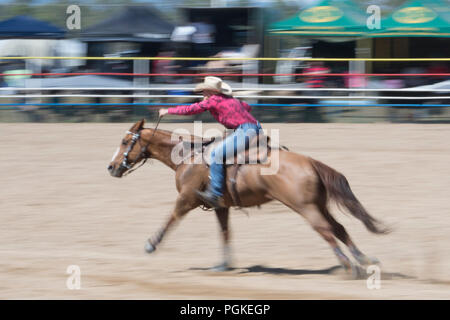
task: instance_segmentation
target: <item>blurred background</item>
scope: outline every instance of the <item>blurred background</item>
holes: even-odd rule
[[[145,1],[140,0],[88,1],[28,0],[6,1],[0,2],[0,121],[73,122],[133,121],[141,117],[155,117],[157,108],[163,104],[167,106],[198,101],[191,89],[207,74],[217,74],[232,85],[236,94],[254,105],[253,111],[263,122],[448,122],[450,118],[449,103],[450,11],[449,0],[375,0],[369,4],[378,6],[381,19],[378,29],[369,29],[367,22],[374,11],[368,11],[368,2],[359,0],[191,0]],[[208,115],[200,115],[192,118],[208,121],[213,119]],[[52,57],[80,57],[76,59],[52,59]],[[244,60],[247,58],[272,58],[265,60]],[[78,13],[67,8],[76,4]],[[137,60],[132,57],[149,58]]]
[[[448,299],[450,279],[450,217],[448,206],[450,166],[450,0],[371,0],[369,5],[361,0],[303,0],[119,1],[0,0],[0,133],[2,180],[0,196],[0,298],[66,298],[270,299]],[[232,209],[233,252],[236,272],[211,276],[204,270],[221,258],[221,244],[215,216],[197,209],[180,224],[152,257],[144,253],[143,244],[166,220],[173,208],[177,193],[173,171],[153,160],[125,179],[112,179],[106,168],[131,122],[145,117],[147,127],[155,127],[158,108],[200,101],[193,89],[207,74],[218,75],[231,84],[235,95],[252,105],[252,112],[269,134],[279,132],[280,143],[295,152],[315,158],[344,174],[358,198],[372,215],[392,227],[393,233],[380,237],[369,234],[359,221],[332,208],[333,215],[342,223],[363,252],[382,261],[382,290],[369,290],[365,281],[344,281],[330,248],[302,218],[277,201],[258,208],[248,208],[249,216]],[[166,130],[186,129],[195,133],[193,120],[214,121],[209,113],[186,117],[166,116],[158,128]],[[67,290],[68,265],[80,266],[82,290]],[[216,123],[204,123],[205,130],[220,126]],[[380,21],[374,18],[379,9]]]

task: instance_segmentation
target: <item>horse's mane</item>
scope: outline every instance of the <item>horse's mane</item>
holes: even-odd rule
[[[168,130],[161,129],[157,128],[155,132],[155,128],[145,128],[143,129],[148,129],[153,131],[156,134],[162,134],[166,137],[171,141],[175,143],[177,141],[173,141],[171,138],[174,133],[175,132]],[[182,140],[187,140],[192,142],[197,141],[201,141],[205,139],[203,138],[195,135],[183,134],[178,134],[176,133],[177,136],[182,137]]]

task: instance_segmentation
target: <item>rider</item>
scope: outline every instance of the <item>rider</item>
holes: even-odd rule
[[[228,129],[236,129],[233,133],[229,135],[215,148],[211,154],[210,179],[210,183],[205,192],[197,191],[198,195],[213,208],[221,207],[221,203],[223,194],[224,178],[224,167],[223,163],[226,155],[232,152],[226,150],[240,151],[244,149],[246,144],[252,135],[258,135],[261,128],[260,124],[250,113],[251,107],[246,103],[237,99],[232,97],[232,90],[230,86],[219,78],[210,76],[205,78],[203,83],[198,84],[194,90],[196,92],[202,92],[204,97],[203,101],[187,106],[179,106],[171,108],[159,110],[159,115],[163,116],[167,114],[189,115],[196,114],[209,110],[214,118]]]

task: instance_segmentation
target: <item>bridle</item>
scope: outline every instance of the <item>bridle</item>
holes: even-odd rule
[[[132,136],[131,142],[127,149],[123,154],[123,159],[119,167],[126,168],[128,171],[123,175],[128,175],[139,168],[144,165],[151,156],[150,152],[148,150],[150,143],[157,129],[161,119],[161,117],[159,117],[156,125],[152,135],[148,141],[146,145],[141,148],[140,153],[136,159],[140,158],[144,159],[138,167],[131,169],[137,162],[128,162],[128,155],[133,149],[136,143],[141,140],[141,132],[143,129],[138,130],[138,132],[134,133],[130,131],[127,131],[126,134],[131,134]],[[143,144],[140,142],[141,146]]]

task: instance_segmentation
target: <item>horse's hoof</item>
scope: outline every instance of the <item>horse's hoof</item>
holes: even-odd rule
[[[363,265],[361,266],[375,265],[379,265],[380,263],[380,261],[375,257],[370,257],[364,256],[357,259],[359,264]]]
[[[369,265],[379,265],[382,263],[375,257],[368,257],[369,263],[370,261]]]
[[[351,278],[354,280],[358,280],[363,279],[364,275],[364,271],[363,270],[360,266],[356,264],[352,264],[351,273]]]
[[[148,253],[152,253],[156,250],[156,246],[155,246],[148,241],[147,241],[145,245],[145,251]]]
[[[347,262],[346,264],[342,264],[343,269],[345,270],[346,274],[345,278],[351,280],[356,280],[361,279],[363,273],[362,272],[362,268],[358,265],[351,262]]]
[[[223,272],[231,270],[231,268],[227,263],[224,263],[217,265],[211,268],[210,267],[210,271],[219,272]]]

